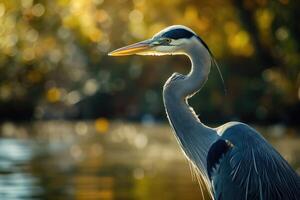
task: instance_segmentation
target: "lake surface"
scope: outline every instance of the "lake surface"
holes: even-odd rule
[[[62,121],[36,122],[29,124],[14,124],[9,122],[3,123],[0,127],[1,132],[0,145],[0,199],[10,200],[49,199],[81,199],[88,200],[99,199],[103,200],[120,199],[164,200],[183,199],[187,200],[202,199],[199,187],[190,170],[189,165],[180,150],[167,124],[134,124],[118,122],[110,122],[104,119],[99,119],[95,121],[83,122],[66,122]],[[298,130],[278,125],[263,128],[255,127],[262,133],[299,173],[300,169],[300,139]]]

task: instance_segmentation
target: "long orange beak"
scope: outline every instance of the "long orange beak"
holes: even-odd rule
[[[149,51],[151,49],[151,45],[150,45],[152,40],[146,40],[141,42],[140,42],[130,45],[117,49],[113,51],[108,54],[110,56],[125,56],[130,55],[143,53]]]

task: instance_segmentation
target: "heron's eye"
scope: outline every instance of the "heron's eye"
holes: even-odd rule
[[[166,45],[172,42],[172,39],[168,38],[162,38],[159,40],[159,44],[162,45]]]
[[[166,38],[165,37],[164,42],[169,44],[169,42],[170,44],[172,40],[170,38]]]
[[[168,38],[164,38],[162,42],[165,44],[170,44],[172,41],[172,39]]]

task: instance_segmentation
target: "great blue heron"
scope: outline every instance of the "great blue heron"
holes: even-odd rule
[[[168,118],[177,139],[180,145],[188,159],[196,168],[201,178],[204,182],[204,186],[208,188],[212,198],[220,200],[238,200],[242,199],[255,200],[293,200],[300,199],[300,179],[296,172],[291,168],[286,160],[255,130],[246,124],[238,122],[230,122],[216,128],[211,128],[203,124],[199,119],[193,110],[188,104],[187,100],[200,90],[205,83],[208,77],[213,59],[212,53],[202,39],[193,31],[184,26],[176,25],[165,28],[150,39],[118,49],[110,53],[111,56],[122,56],[135,54],[140,55],[175,55],[182,54],[188,56],[192,64],[191,71],[186,75],[175,73],[166,81],[163,90],[163,99]]]

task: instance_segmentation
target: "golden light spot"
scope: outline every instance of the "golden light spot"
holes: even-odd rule
[[[245,31],[240,31],[235,34],[230,36],[228,39],[228,44],[232,49],[234,54],[248,56],[252,55],[254,51],[253,47],[250,42],[250,38],[248,33]]]
[[[102,33],[101,30],[97,29],[93,29],[95,30],[90,31],[90,33],[88,34],[91,41],[96,42],[97,42],[101,41],[102,37]]]
[[[32,9],[32,14],[37,17],[39,17],[43,15],[45,11],[45,8],[42,4],[38,3],[39,4],[35,4]]]
[[[88,79],[90,80],[87,80],[84,86],[83,91],[86,95],[92,95],[96,93],[98,89],[99,84],[98,84],[97,80],[93,79]]]
[[[32,42],[36,42],[38,40],[39,34],[35,29],[31,29],[29,30],[25,33],[25,37],[27,41]]]
[[[87,134],[88,130],[88,127],[86,123],[84,122],[79,122],[75,124],[75,130],[78,135],[83,135]]]
[[[108,18],[109,17],[106,11],[104,10],[100,10],[96,12],[96,18],[99,23],[101,23],[105,22]]]
[[[270,27],[272,23],[274,16],[274,14],[272,12],[267,9],[261,9],[256,12],[256,16],[258,23],[259,27],[264,30],[266,30],[270,29]]]
[[[138,149],[142,149],[146,147],[148,142],[148,140],[147,136],[146,136],[143,134],[138,134],[134,139],[134,144]]]
[[[130,12],[129,17],[130,21],[136,23],[141,23],[143,21],[143,17],[144,17],[142,12],[138,10],[134,10]]]
[[[137,23],[139,24],[133,23],[131,21],[129,28],[130,28],[130,32],[132,35],[133,36],[140,39],[145,38],[146,32],[147,32],[146,29],[146,25],[143,23]]]
[[[73,91],[71,92],[66,95],[65,102],[67,105],[73,105],[79,102],[81,98],[81,96],[79,92],[77,91]]]
[[[140,39],[145,38],[145,37],[147,30],[146,25],[143,20],[144,15],[143,14],[142,12],[136,9],[132,11],[131,11],[129,15],[129,27],[131,35],[135,37]]]
[[[233,39],[232,43],[234,47],[239,48],[243,48],[249,41],[249,37],[247,33],[248,32],[243,31],[239,31],[233,38]]]
[[[102,133],[106,133],[108,131],[109,127],[109,121],[105,118],[98,118],[97,120],[96,118],[95,124],[95,128],[97,132]]]
[[[14,34],[11,34],[7,36],[5,42],[4,40],[4,45],[7,47],[11,47],[15,46],[19,38],[18,39],[18,35]]]
[[[280,28],[276,30],[275,34],[278,39],[282,41],[287,39],[289,37],[289,33],[287,29],[284,27],[280,27]]]
[[[61,98],[61,92],[59,88],[54,87],[50,89],[49,89],[46,94],[46,97],[49,102],[53,103],[58,102]]]
[[[26,61],[30,61],[34,59],[35,57],[35,53],[33,48],[26,48],[25,50],[24,48],[23,54],[24,55],[22,55],[24,60]]]

